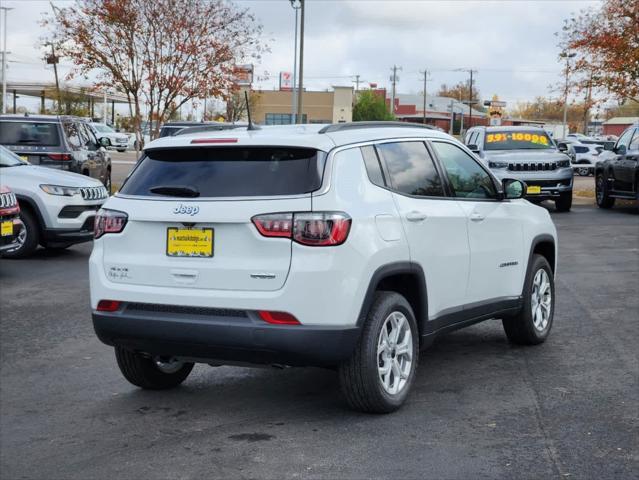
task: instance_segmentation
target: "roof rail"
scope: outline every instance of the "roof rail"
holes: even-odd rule
[[[320,134],[337,132],[356,129],[371,128],[423,128],[431,130],[435,129],[433,126],[429,125],[406,122],[390,121],[363,121],[359,122],[352,122],[331,124],[324,127],[318,132]]]
[[[208,125],[196,126],[190,127],[186,126],[178,131],[172,136],[177,136],[189,134],[198,133],[218,131],[229,130],[246,127],[242,125],[234,125],[230,124],[228,125]]]

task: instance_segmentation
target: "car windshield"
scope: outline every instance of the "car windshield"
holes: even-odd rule
[[[11,167],[25,165],[27,164],[22,160],[15,154],[6,148],[0,145],[0,167]]]
[[[93,124],[93,126],[98,132],[105,133],[113,133],[114,131],[113,129],[106,125],[97,124]]]
[[[491,131],[486,133],[485,146],[485,150],[510,150],[533,149],[549,149],[554,148],[553,142],[545,132],[536,130],[523,130]]]
[[[33,121],[2,121],[0,124],[0,145],[26,145],[49,146],[56,146],[60,145],[60,141],[58,124]]]

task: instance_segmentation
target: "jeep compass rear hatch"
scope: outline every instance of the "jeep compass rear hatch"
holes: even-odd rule
[[[208,289],[270,291],[280,289],[286,280],[291,260],[291,239],[284,236],[262,234],[253,221],[254,217],[271,213],[311,211],[311,193],[320,187],[325,159],[325,153],[313,149],[292,147],[206,147],[149,149],[117,195],[110,202],[102,224],[107,233],[103,235],[105,273],[111,281],[130,284]],[[271,229],[287,229],[291,225],[268,224]]]

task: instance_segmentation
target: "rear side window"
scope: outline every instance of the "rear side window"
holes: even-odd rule
[[[63,126],[66,137],[70,147],[74,150],[79,150],[83,145],[83,141],[81,137],[80,129],[80,125],[77,123],[64,123]]]
[[[401,193],[417,196],[444,196],[442,182],[433,162],[423,142],[399,142],[395,143],[386,143],[377,145],[377,149],[386,165],[393,189]]]
[[[361,152],[363,157],[367,172],[369,178],[372,183],[379,186],[386,187],[381,166],[376,152],[374,146],[366,146],[361,148]]]
[[[130,195],[153,196],[166,196],[167,193],[156,193],[174,191],[176,196],[180,196],[180,190],[198,193],[193,196],[208,197],[239,197],[291,195],[308,193],[320,189],[326,154],[313,149],[290,147],[248,147],[244,148],[202,147],[149,150],[122,187],[121,193]]]
[[[5,145],[26,145],[49,146],[58,146],[60,142],[58,126],[56,123],[26,122],[15,121],[7,122],[0,122],[0,144]]]

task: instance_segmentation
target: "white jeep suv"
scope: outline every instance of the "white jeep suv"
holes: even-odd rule
[[[90,262],[91,302],[95,332],[103,342],[114,347],[118,364],[127,381],[146,389],[169,389],[184,381],[197,361],[214,365],[255,363],[337,368],[344,395],[352,408],[373,412],[390,412],[404,403],[415,377],[420,351],[438,335],[491,318],[502,319],[507,337],[514,343],[535,344],[545,341],[553,323],[557,233],[547,211],[522,199],[526,186],[516,179],[499,182],[464,145],[444,133],[406,124],[364,123],[296,126],[180,134],[151,142],[119,192],[108,200],[96,218],[96,239]]]

